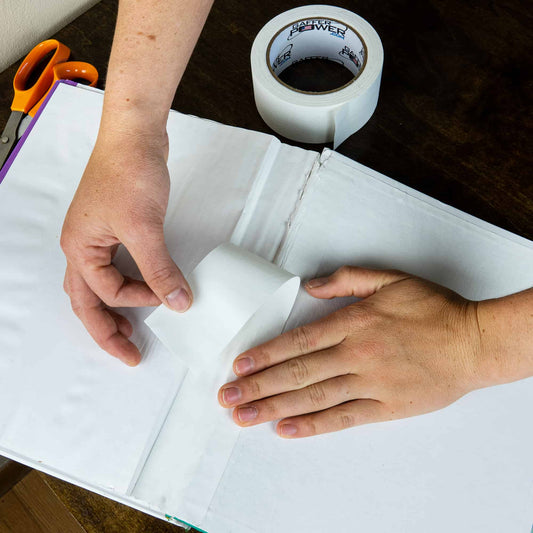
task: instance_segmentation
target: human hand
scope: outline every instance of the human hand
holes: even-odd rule
[[[476,309],[477,303],[466,300],[448,289],[398,271],[378,271],[344,266],[329,277],[310,281],[306,285],[307,291],[316,298],[355,296],[364,299],[311,324],[297,328],[238,356],[232,365],[238,379],[223,386],[219,392],[219,401],[223,407],[235,407],[232,418],[239,426],[248,426],[279,419],[277,431],[280,436],[289,438],[304,437],[338,430],[361,424],[413,416],[445,407],[473,389],[490,384],[482,372],[481,344]]]
[[[163,225],[168,202],[170,184],[166,161],[168,154],[168,141],[166,134],[161,137],[122,132],[118,135],[100,135],[65,219],[61,239],[61,246],[67,258],[64,287],[71,300],[72,308],[100,347],[130,366],[138,364],[141,356],[136,346],[128,339],[134,332],[129,321],[109,308],[113,307],[154,306],[163,303],[177,311],[185,311],[191,304],[192,298],[189,286],[167,251],[163,233]],[[123,276],[111,262],[120,243],[124,244],[134,259],[145,281],[135,280]]]

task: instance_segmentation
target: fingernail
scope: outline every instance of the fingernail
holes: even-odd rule
[[[329,282],[329,278],[327,277],[323,277],[321,278],[317,278],[310,280],[306,282],[305,286],[310,289],[314,289],[324,285]]]
[[[243,407],[237,409],[237,415],[238,417],[241,422],[247,422],[253,420],[257,417],[258,412],[256,408],[254,407]]]
[[[295,425],[291,424],[282,424],[280,427],[280,432],[281,436],[291,436],[295,435],[297,431],[297,427]]]
[[[185,289],[181,288],[175,290],[165,297],[171,308],[179,312],[187,310],[190,305],[191,300],[189,295]]]
[[[235,370],[238,375],[241,375],[246,374],[252,370],[254,365],[253,359],[249,357],[244,357],[242,358],[237,360],[235,364]]]
[[[223,390],[223,395],[222,393],[223,400],[226,405],[229,405],[237,402],[241,397],[241,390],[237,387],[230,387],[228,388]]]

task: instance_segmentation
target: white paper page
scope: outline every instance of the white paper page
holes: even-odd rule
[[[232,377],[232,362],[236,355],[258,343],[280,334],[292,308],[299,286],[299,279],[259,257],[229,243],[215,248],[191,273],[189,281],[197,299],[186,314],[175,314],[162,305],[148,317],[146,322],[173,354],[188,366],[189,371],[169,413],[133,492],[133,496],[157,506],[165,512],[193,524],[200,524],[204,518],[239,433],[239,429],[232,421],[230,412],[217,404],[217,390]]]
[[[533,474],[531,407],[533,403],[533,379],[473,392],[446,409],[409,419],[371,425],[302,440],[283,440],[276,436],[273,423],[242,430],[202,527],[210,532],[309,532],[340,531],[423,533],[529,531],[532,522]],[[330,272],[344,264],[402,268],[453,288],[470,298],[488,298],[520,290],[533,284],[533,243],[445,206],[331,151],[325,151],[309,182],[278,257],[280,265],[305,279]],[[348,301],[317,302],[301,291],[287,327],[317,318]]]
[[[102,93],[60,84],[0,187],[0,317],[0,453],[69,479],[110,491],[125,493],[134,482],[185,373],[184,367],[159,343],[150,342],[152,335],[143,323],[150,309],[124,310],[136,329],[135,340],[143,347],[144,359],[139,367],[131,369],[100,350],[71,311],[69,301],[62,289],[65,261],[59,246],[59,237],[64,216],[89,156],[96,136],[102,101]],[[238,222],[256,178],[277,151],[280,143],[270,136],[229,127],[172,112],[169,119],[171,195],[165,229],[171,254],[187,275],[205,254],[217,245],[228,240]],[[128,255],[121,249],[116,262],[129,274],[136,272]]]

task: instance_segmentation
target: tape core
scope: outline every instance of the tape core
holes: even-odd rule
[[[338,91],[348,86],[356,80],[365,68],[367,60],[367,49],[366,44],[361,36],[355,29],[341,21],[335,19],[316,17],[296,20],[280,29],[269,42],[266,53],[266,62],[271,73],[278,82],[293,91],[306,94],[325,94]],[[280,79],[279,75],[288,67],[296,63],[311,59],[323,59],[340,63],[352,73],[353,77],[348,83],[328,91],[304,91],[291,86]]]

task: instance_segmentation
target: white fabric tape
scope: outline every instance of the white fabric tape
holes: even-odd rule
[[[260,257],[230,243],[219,246],[207,255],[197,266],[188,278],[194,297],[194,303],[186,313],[177,313],[162,305],[145,320],[148,325],[171,352],[175,353],[192,370],[202,369],[205,365],[214,366],[213,358],[225,348],[245,326],[247,332],[254,316],[260,314],[264,330],[269,325],[281,330],[293,306],[299,287],[299,278],[285,271]],[[254,338],[249,338],[248,342],[254,343]]]
[[[359,16],[345,9],[324,5],[315,5],[296,8],[276,16],[263,27],[254,40],[251,53],[251,64],[255,101],[260,114],[267,124],[279,134],[299,142],[320,143],[333,141],[335,148],[365,124],[372,115],[377,104],[383,64],[383,48],[378,34],[370,24]],[[349,83],[335,90],[324,92],[308,92],[295,89],[282,82],[277,76],[287,67],[297,62],[314,58],[326,59],[340,63],[350,70],[354,77]]]
[[[160,305],[145,321],[163,343],[188,366],[189,371],[176,396],[164,424],[147,460],[135,488],[135,497],[150,501],[166,513],[177,516],[191,523],[200,524],[205,516],[239,434],[239,429],[231,419],[231,413],[217,404],[218,388],[234,377],[231,362],[241,352],[280,334],[292,308],[300,285],[299,278],[254,254],[229,243],[218,246],[201,261],[188,278],[194,297],[194,303],[186,313],[180,314]]]

